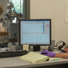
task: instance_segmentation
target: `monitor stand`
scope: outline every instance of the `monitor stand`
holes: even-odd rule
[[[33,46],[33,51],[40,51],[40,45],[30,45],[28,46]]]

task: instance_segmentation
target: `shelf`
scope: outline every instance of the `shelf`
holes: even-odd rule
[[[8,36],[9,32],[7,31],[0,31],[0,36]]]

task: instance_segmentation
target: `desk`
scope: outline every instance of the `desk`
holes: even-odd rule
[[[37,68],[38,67],[38,68],[44,68],[48,66],[50,66],[50,68],[53,68],[53,67],[51,67],[51,66],[55,66],[56,65],[57,66],[58,65],[68,64],[68,59],[62,59],[58,61],[46,61],[46,62],[38,63],[38,64],[32,64],[32,63],[27,62],[20,59],[18,57],[11,57],[11,58],[0,58],[0,68]],[[56,68],[56,67],[54,67],[54,68]],[[66,68],[66,67],[64,66]],[[67,65],[68,66],[68,65]],[[48,68],[49,68],[49,67]],[[58,68],[58,67],[57,68]],[[60,68],[60,67],[59,67]]]

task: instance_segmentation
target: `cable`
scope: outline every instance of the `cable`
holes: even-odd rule
[[[63,50],[61,49],[67,44],[63,41],[61,40],[56,43],[56,48],[57,46],[59,50]]]
[[[61,40],[57,42],[56,45],[57,46],[62,43],[63,43],[63,41]],[[66,42],[64,42],[64,43],[65,43]]]

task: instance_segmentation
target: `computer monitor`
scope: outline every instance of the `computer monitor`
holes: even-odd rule
[[[36,46],[43,45],[50,45],[51,43],[51,19],[32,19],[28,20],[20,20],[19,24],[20,22],[19,26],[20,24],[20,33],[19,31],[20,35],[19,33],[20,37],[19,43],[22,45],[28,44],[29,45],[38,45]]]

